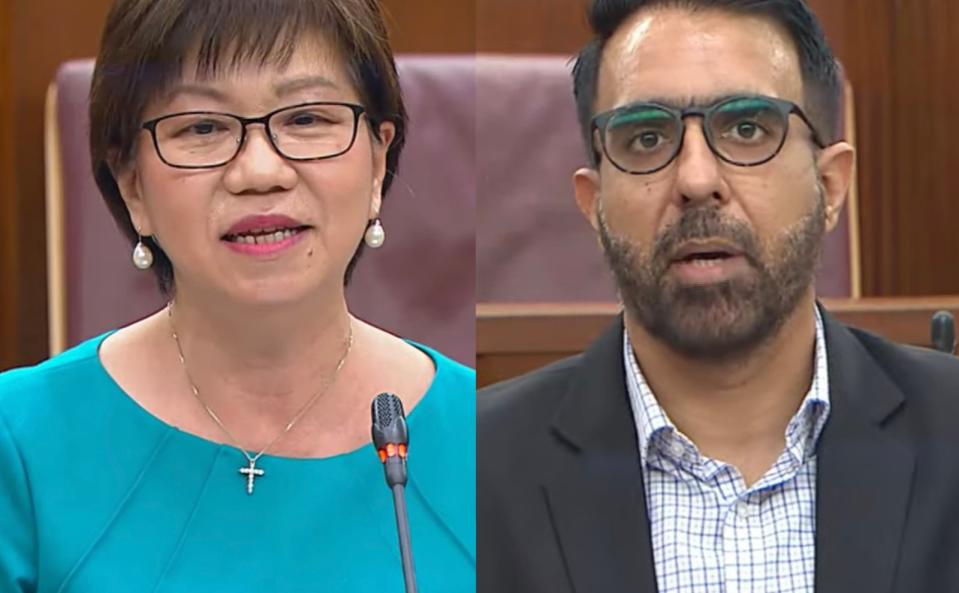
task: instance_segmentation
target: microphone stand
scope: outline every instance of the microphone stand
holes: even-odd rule
[[[409,441],[409,435],[402,403],[396,395],[388,393],[380,393],[374,400],[371,407],[373,442],[384,468],[387,484],[392,492],[406,593],[416,593],[415,575],[405,494],[405,486],[408,478],[406,460]]]
[[[931,327],[931,339],[933,348],[939,351],[951,354],[955,354],[956,342],[956,327],[955,320],[952,314],[948,311],[943,310],[935,313],[932,318]]]
[[[392,489],[395,513],[397,525],[406,593],[416,593],[415,574],[414,570],[409,527],[405,496],[405,487],[401,484],[395,484]]]

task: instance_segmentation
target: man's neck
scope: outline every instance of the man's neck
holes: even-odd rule
[[[814,296],[810,290],[774,337],[739,359],[719,362],[684,357],[651,336],[627,314],[626,321],[632,347],[645,379],[660,404],[679,431],[691,439],[705,456],[732,464],[738,468],[749,485],[760,478],[776,460],[784,448],[784,432],[790,420],[795,414],[810,386],[814,368],[815,330]]]

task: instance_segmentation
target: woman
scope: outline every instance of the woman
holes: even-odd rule
[[[401,591],[403,585],[392,499],[370,439],[370,400],[381,391],[399,394],[407,411],[412,438],[407,499],[419,591],[445,593],[475,590],[474,373],[431,350],[394,337],[349,315],[343,289],[363,243],[378,248],[386,235],[377,216],[402,150],[406,117],[382,16],[374,0],[117,0],[108,16],[91,91],[91,151],[97,183],[118,224],[132,238],[134,265],[155,272],[170,305],[140,322],[85,343],[43,364],[0,375],[0,590],[22,592]]]

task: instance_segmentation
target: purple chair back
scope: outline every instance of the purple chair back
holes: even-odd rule
[[[401,336],[427,344],[472,367],[475,349],[475,148],[475,59],[471,56],[403,56],[397,62],[410,121],[407,144],[396,181],[384,202],[381,216],[388,238],[381,250],[368,250],[357,266],[348,294],[351,310],[360,317]],[[102,332],[138,320],[163,306],[151,274],[137,271],[130,261],[131,248],[110,216],[92,178],[88,145],[88,97],[94,61],[78,60],[62,64],[49,90],[47,108],[48,248],[51,354]]]
[[[572,173],[586,163],[572,92],[571,63],[568,57],[487,55],[477,58],[477,108],[478,199],[477,214],[477,302],[560,302],[617,300],[613,283],[594,234],[574,203]],[[827,236],[817,283],[818,295],[828,297],[859,296],[856,241],[851,240],[855,215],[855,196],[851,194],[849,208],[845,209],[837,228]],[[843,121],[853,121],[846,109]]]

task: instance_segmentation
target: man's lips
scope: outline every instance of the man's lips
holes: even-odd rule
[[[686,240],[675,251],[668,268],[668,273],[685,285],[696,285],[705,286],[727,281],[748,272],[751,267],[751,261],[744,249],[729,241],[721,239]]]
[[[742,249],[729,242],[718,240],[705,240],[703,241],[689,241],[685,243],[679,248],[671,259],[672,263],[704,259],[722,259],[741,256],[745,253]]]

